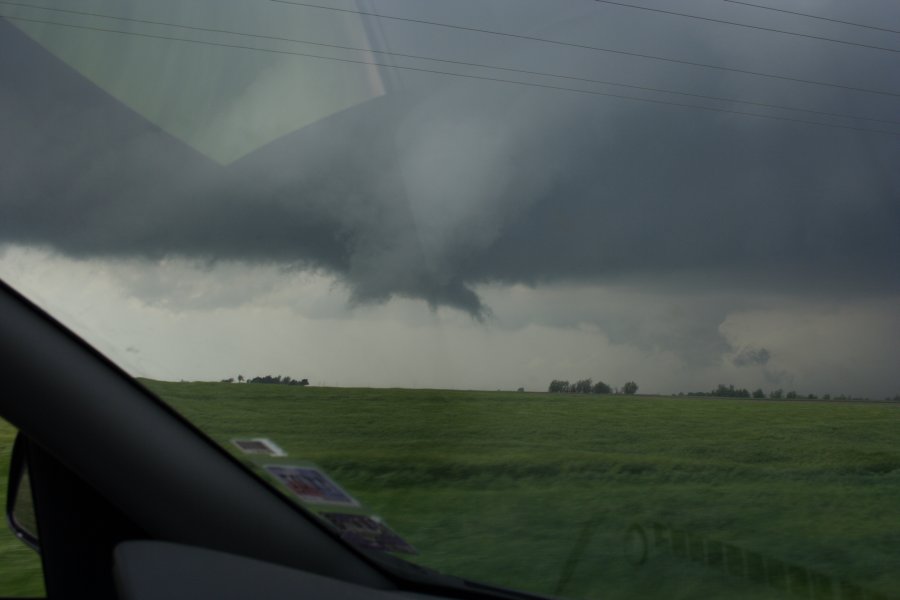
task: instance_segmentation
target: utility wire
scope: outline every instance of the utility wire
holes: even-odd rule
[[[114,16],[105,14],[41,6],[4,0],[0,0],[0,4],[16,6],[55,12],[145,24],[158,25],[197,31],[243,36],[247,37],[304,44],[323,47],[385,55],[503,71],[605,85],[658,93],[663,93],[701,99],[742,104],[753,106],[798,112],[822,116],[860,120],[900,125],[900,121],[859,116],[740,99],[699,94],[590,78],[546,72],[439,58],[420,55],[378,50],[298,39],[271,35],[248,33],[232,30],[187,25],[144,19]]]
[[[248,50],[275,54],[288,55],[346,63],[374,66],[441,75],[467,79],[504,83],[526,87],[564,91],[590,95],[659,105],[663,105],[786,122],[791,122],[824,127],[890,135],[900,137],[900,131],[883,130],[820,122],[781,116],[763,114],[654,99],[553,85],[444,71],[407,66],[394,65],[376,62],[325,56],[294,51],[270,49],[244,45],[200,40],[155,34],[118,30],[101,27],[64,23],[7,15],[0,16],[9,20],[44,24],[93,31],[219,47]]]
[[[848,25],[874,30],[900,34],[900,30],[881,27],[826,17],[778,8],[737,0],[722,0],[725,2],[766,10],[810,18],[830,22]]]
[[[561,41],[539,37],[443,23],[439,22],[395,16],[385,15],[376,13],[328,6],[291,0],[268,0],[279,3],[361,15],[384,19],[415,23],[500,36],[517,39],[527,40],[567,47],[577,48],[679,64],[769,78],[813,85],[866,93],[896,97],[900,97],[900,93],[864,88],[755,71],[653,55]]]
[[[619,2],[612,0],[593,0],[594,2],[663,14],[745,28],[817,40],[895,53],[900,53],[900,49],[861,43],[822,36],[813,35],[767,27],[747,24],[738,22],[660,9]]]

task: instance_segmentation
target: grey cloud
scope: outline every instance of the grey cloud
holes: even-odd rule
[[[772,385],[787,386],[793,385],[796,378],[793,374],[785,370],[771,369],[765,369],[764,374],[765,380]]]
[[[771,357],[770,353],[766,348],[744,347],[736,354],[732,361],[735,366],[740,367],[766,365],[769,361]]]
[[[400,295],[462,310],[480,318],[489,311],[473,288],[486,283],[620,282],[636,279],[666,279],[678,288],[773,290],[815,295],[841,289],[873,294],[900,286],[896,274],[900,261],[900,172],[893,168],[900,142],[892,137],[727,116],[471,82],[443,85],[437,94],[422,90],[393,94],[347,110],[281,138],[225,167],[214,163],[128,109],[7,24],[0,21],[0,130],[0,241],[49,246],[75,257],[231,259],[325,271],[345,281],[355,302],[376,302]],[[715,335],[709,346],[722,347]]]

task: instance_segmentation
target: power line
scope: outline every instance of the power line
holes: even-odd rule
[[[769,78],[806,84],[895,97],[900,97],[900,93],[884,91],[780,75],[769,73],[710,64],[659,56],[562,41],[539,37],[450,24],[426,20],[380,14],[376,13],[328,6],[291,0],[268,0],[272,2],[368,16],[384,19],[415,23],[500,36],[517,39],[527,40],[567,47],[577,48],[666,62]]]
[[[743,5],[760,9],[789,14],[820,20],[874,30],[900,34],[900,30],[892,29],[826,17],[767,6],[752,3],[738,0],[722,0],[729,3]]]
[[[752,101],[665,89],[562,74],[446,59],[413,54],[379,50],[304,40],[296,38],[242,32],[233,30],[194,26],[153,20],[116,16],[98,13],[41,6],[4,0],[0,0],[0,4],[10,5],[55,12],[145,24],[158,25],[197,31],[243,36],[247,37],[304,44],[346,50],[379,54],[458,65],[555,78],[659,93],[663,93],[707,100],[745,104],[751,106],[806,113],[821,116],[860,120],[900,125],[900,121],[843,114],[762,102]]]
[[[900,53],[900,49],[855,42],[822,36],[813,35],[767,27],[747,24],[738,22],[660,9],[641,6],[609,0],[592,0],[595,2],[663,14],[733,26],[811,39],[889,52]]]
[[[170,36],[112,29],[100,27],[57,22],[0,14],[0,18],[5,18],[10,20],[52,25],[77,29],[196,44],[304,57],[346,63],[375,66],[461,78],[510,84],[520,86],[571,92],[609,98],[708,111],[712,112],[832,128],[900,136],[900,131],[883,130],[820,122],[781,116],[763,114],[655,99],[637,97],[583,89],[475,75],[429,69],[318,55],[293,51],[263,48],[242,45],[174,37]]]

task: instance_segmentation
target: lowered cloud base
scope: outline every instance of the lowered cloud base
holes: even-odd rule
[[[900,137],[822,127],[418,73],[387,78],[372,88],[372,66],[334,65],[327,94],[341,94],[339,72],[363,78],[336,113],[316,119],[304,114],[299,129],[282,132],[268,122],[262,146],[246,154],[224,147],[219,154],[240,157],[226,165],[211,159],[186,142],[195,116],[238,132],[260,121],[253,106],[269,107],[292,58],[276,55],[250,60],[236,50],[207,56],[223,80],[179,75],[153,88],[163,104],[139,112],[47,49],[52,28],[27,34],[0,20],[0,151],[0,243],[7,246],[1,276],[22,285],[80,323],[77,310],[59,305],[50,290],[121,315],[116,325],[92,325],[95,334],[145,353],[172,319],[191,317],[197,340],[178,342],[194,350],[236,328],[257,350],[200,353],[181,365],[140,363],[135,372],[188,378],[217,376],[251,362],[309,364],[333,383],[541,388],[552,378],[640,379],[643,390],[672,391],[732,383],[743,386],[794,385],[801,389],[876,395],[896,394],[897,380],[885,357],[896,356],[900,258]],[[403,32],[395,43],[413,45],[430,41],[451,51],[588,74],[612,64],[589,52],[453,42]],[[660,30],[671,51],[739,61],[790,52],[787,40],[761,48],[685,24]],[[746,95],[744,79],[685,70],[619,66],[615,75],[724,95]],[[751,88],[755,98],[826,103],[875,115],[852,93],[815,96],[772,81]],[[614,41],[643,29],[599,18],[590,4],[557,22],[572,36],[603,31]],[[863,72],[856,63],[829,50],[797,56],[819,77],[841,81]],[[59,265],[96,274],[97,283],[74,294],[18,268],[18,262],[58,273]],[[150,42],[119,35],[102,54],[128,88],[128,54],[151,52]],[[202,97],[209,97],[210,115],[178,112],[180,94]],[[865,62],[870,86],[889,71],[880,57]],[[196,48],[166,45],[168,63]],[[290,341],[272,329],[288,321],[298,330]],[[317,353],[290,355],[307,348],[331,348],[326,361]],[[252,318],[268,338],[241,329]],[[310,107],[327,106],[319,96],[310,88]],[[207,94],[220,83],[230,94]]]

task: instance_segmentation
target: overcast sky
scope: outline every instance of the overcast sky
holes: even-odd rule
[[[0,277],[19,288],[136,375],[178,380],[278,374],[307,377],[315,384],[542,390],[551,379],[592,377],[618,386],[633,378],[646,393],[704,390],[720,384],[878,397],[900,393],[896,366],[900,345],[900,63],[899,34],[708,0],[636,4],[851,42],[843,44],[579,0],[328,2],[329,6],[471,28],[451,28],[264,1],[48,2],[68,12],[3,7],[0,27],[0,198]],[[857,3],[794,1],[782,8],[900,30],[900,12],[893,1]],[[477,32],[471,27],[565,42],[579,47]],[[71,10],[123,17],[119,20],[74,14]]]

